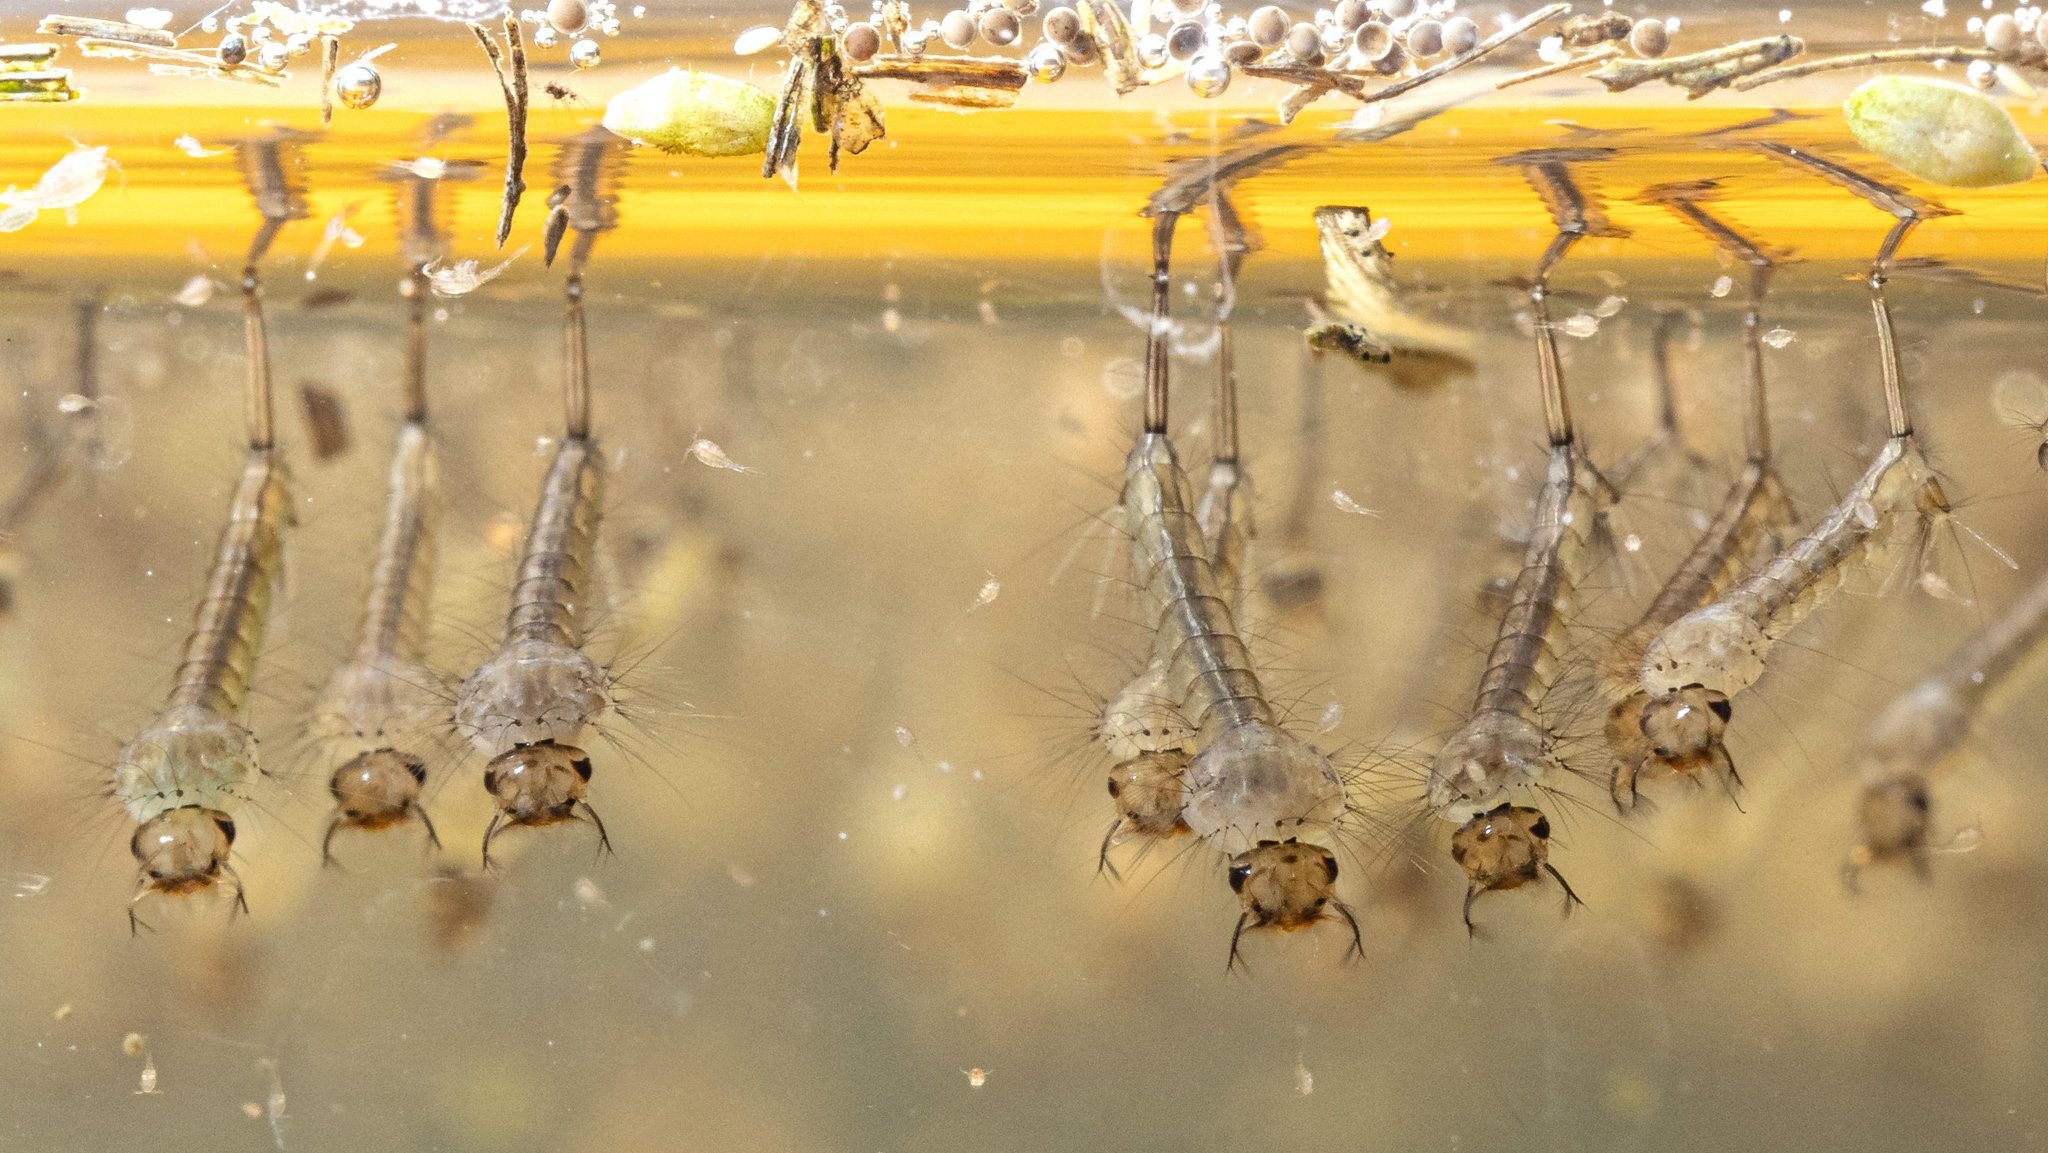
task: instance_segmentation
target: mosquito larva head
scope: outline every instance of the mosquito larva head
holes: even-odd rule
[[[1283,841],[1267,840],[1229,859],[1228,881],[1243,903],[1245,927],[1296,930],[1310,927],[1332,913],[1339,865],[1333,853],[1322,847],[1290,838]]]
[[[1864,841],[1857,856],[1869,862],[1917,859],[1927,847],[1930,811],[1929,791],[1924,779],[1915,774],[1885,781],[1865,789],[1860,808],[1860,820]]]
[[[191,894],[216,885],[224,871],[235,835],[234,821],[223,812],[198,806],[171,809],[139,825],[131,838],[131,851],[140,869],[140,891],[170,894]]]
[[[591,761],[581,748],[549,741],[519,745],[492,759],[486,767],[483,783],[496,802],[504,819],[510,824],[539,826],[578,819],[574,809],[583,800],[592,771]]]
[[[1515,889],[1540,879],[1547,861],[1550,826],[1546,815],[1534,808],[1502,804],[1487,812],[1473,817],[1453,834],[1451,846],[1452,857],[1467,873],[1474,892]]]
[[[359,754],[336,770],[330,782],[330,790],[337,804],[339,823],[368,830],[380,829],[407,820],[414,814],[426,776],[425,763],[416,755],[389,748],[383,748]]]
[[[1640,727],[1653,755],[1680,772],[1696,771],[1714,761],[1713,750],[1719,748],[1732,712],[1732,705],[1726,694],[1691,683],[1666,696],[1646,701],[1641,714]]]
[[[1169,837],[1190,831],[1182,816],[1183,800],[1182,775],[1189,759],[1184,751],[1143,754],[1118,763],[1108,777],[1108,790],[1118,809],[1123,824],[1144,837]]]

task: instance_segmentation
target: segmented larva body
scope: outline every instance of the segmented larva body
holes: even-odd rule
[[[1142,435],[1127,461],[1124,507],[1133,535],[1133,560],[1159,621],[1156,653],[1165,663],[1167,694],[1197,733],[1200,750],[1183,775],[1183,818],[1193,831],[1227,853],[1240,853],[1264,841],[1291,837],[1335,823],[1345,811],[1345,791],[1327,757],[1279,726],[1217,583],[1191,503],[1188,483],[1164,434]]]
[[[1851,572],[1897,541],[1902,526],[1918,523],[1910,514],[1927,502],[1940,503],[1938,483],[1912,436],[1891,437],[1857,482],[1811,531],[1717,601],[1677,619],[1651,642],[1642,661],[1641,686],[1650,696],[1663,699],[1692,686],[1731,697],[1761,678],[1774,645],[1827,600]]]
[[[1565,628],[1565,609],[1597,524],[1612,500],[1612,491],[1573,441],[1552,448],[1544,487],[1538,496],[1532,532],[1469,717],[1438,752],[1428,773],[1426,797],[1431,808],[1445,820],[1462,823],[1497,806],[1515,789],[1545,781],[1557,767],[1550,734],[1537,709],[1555,679]]]
[[[350,659],[335,671],[316,704],[313,735],[329,758],[340,760],[388,747],[391,741],[416,736],[442,719],[446,706],[433,674],[422,666],[433,584],[435,523],[438,519],[437,468],[427,428],[410,420],[401,426],[390,469],[386,516],[366,596],[357,642]]]
[[[521,556],[503,641],[497,651],[462,684],[457,700],[454,722],[480,752],[495,757],[516,747],[546,742],[575,746],[586,727],[611,709],[610,675],[584,652],[583,608],[593,589],[595,546],[603,497],[603,466],[594,439],[574,436],[562,439],[549,466]]]

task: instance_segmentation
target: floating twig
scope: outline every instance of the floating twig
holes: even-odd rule
[[[1625,91],[1648,81],[1661,79],[1686,91],[1693,100],[1793,57],[1804,51],[1804,42],[1787,34],[1741,42],[1681,57],[1653,60],[1613,59],[1589,75],[1612,92]]]
[[[2042,62],[2038,57],[2030,62],[2018,60],[2018,54],[2002,54],[1983,47],[1955,46],[1882,49],[1809,59],[1764,70],[1742,78],[1730,84],[1734,90],[1746,91],[1771,83],[1799,78],[1823,72],[1898,63],[1960,63],[1982,60],[2040,68]]]
[[[1369,104],[1394,98],[1449,73],[1467,66],[1486,56],[1540,24],[1559,18],[1571,11],[1568,3],[1552,3],[1510,24],[1464,53],[1454,56],[1408,78],[1375,91],[1364,99]]]
[[[502,90],[507,109],[508,137],[508,158],[501,214],[496,234],[496,244],[501,250],[509,237],[515,211],[526,188],[523,178],[523,168],[527,155],[528,73],[521,27],[516,12],[507,11],[503,24],[506,45],[502,53],[489,28],[474,21],[468,25],[486,52]]]
[[[43,18],[37,28],[38,34],[90,37],[162,48],[176,48],[177,38],[167,31],[119,21],[52,14]]]
[[[1539,79],[1579,70],[1604,62],[1622,55],[1621,46],[1611,43],[1607,43],[1589,52],[1518,73],[1496,83],[1496,89],[1503,89]]]

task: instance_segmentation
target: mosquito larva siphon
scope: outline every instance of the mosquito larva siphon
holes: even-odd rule
[[[429,289],[426,268],[440,246],[434,222],[432,180],[415,175],[405,180],[403,248],[416,258],[400,290],[407,303],[406,351],[403,381],[405,408],[389,468],[384,523],[370,574],[354,654],[333,673],[316,704],[311,733],[326,760],[339,762],[328,783],[337,808],[321,844],[323,861],[331,864],[333,836],[344,826],[376,831],[417,818],[434,848],[441,842],[420,801],[428,770],[415,745],[446,712],[446,696],[440,678],[423,664],[431,605],[439,507],[438,468],[428,422],[425,313]]]
[[[1896,218],[1871,266],[1868,278],[1878,339],[1889,435],[1859,479],[1812,529],[1718,599],[1675,620],[1652,640],[1643,658],[1639,682],[1652,701],[1642,714],[1641,728],[1654,758],[1673,764],[1721,764],[1732,775],[1734,766],[1721,745],[1735,696],[1761,678],[1774,645],[1827,601],[1850,573],[1877,560],[1905,526],[1924,526],[1950,509],[1938,476],[1923,457],[1904,399],[1902,376],[1885,287],[1892,260],[1905,237],[1923,220],[1952,213],[1834,163],[1778,144],[1758,146],[1852,191]]]
[[[1114,761],[1107,787],[1119,813],[1104,837],[1098,859],[1099,869],[1115,872],[1108,855],[1123,833],[1149,841],[1180,835],[1189,830],[1181,814],[1182,775],[1195,751],[1195,729],[1181,716],[1182,701],[1169,694],[1167,657],[1156,651],[1145,667],[1105,703],[1097,733]],[[1218,348],[1213,460],[1196,518],[1219,586],[1234,595],[1233,609],[1242,609],[1242,583],[1253,526],[1249,477],[1243,468],[1239,445],[1235,359],[1229,324],[1237,275],[1249,247],[1249,237],[1223,189],[1211,187],[1212,235],[1218,256],[1217,306]]]
[[[1864,790],[1857,810],[1863,838],[1844,865],[1844,881],[1853,889],[1864,866],[1901,860],[1924,872],[1930,855],[1944,849],[1929,844],[1931,781],[1954,761],[1974,723],[2013,682],[2013,677],[2048,641],[2048,577],[2035,583],[2004,612],[1954,650],[1934,673],[1891,700],[1864,732],[1852,758]],[[1956,841],[1969,842],[1968,829]]]
[[[593,591],[596,542],[603,502],[603,464],[590,427],[590,393],[580,274],[567,280],[564,383],[565,431],[546,474],[521,555],[503,638],[496,652],[465,680],[456,696],[455,728],[489,759],[483,781],[498,807],[483,837],[483,862],[490,866],[490,844],[501,828],[587,820],[597,829],[601,849],[610,849],[605,827],[585,798],[593,765],[578,743],[585,729],[613,707],[610,673],[585,652],[584,608]]]
[[[137,826],[129,843],[140,870],[139,886],[129,905],[131,932],[140,925],[134,905],[150,893],[188,894],[211,888],[225,876],[234,889],[234,908],[248,909],[241,882],[228,860],[237,829],[233,817],[258,769],[256,741],[242,720],[282,568],[284,533],[292,518],[285,462],[275,443],[273,393],[257,269],[252,263],[242,276],[246,363],[245,404],[248,450],[210,577],[169,696],[154,720],[118,752],[111,792]],[[265,207],[266,222],[252,253],[260,253],[278,222]]]
[[[1705,755],[1662,756],[1644,728],[1654,703],[1640,685],[1643,658],[1653,640],[1672,622],[1723,595],[1754,564],[1776,554],[1793,532],[1795,513],[1777,473],[1772,454],[1762,354],[1761,304],[1780,257],[1708,212],[1700,203],[1717,191],[1712,181],[1657,186],[1644,192],[1640,199],[1669,209],[1750,270],[1743,324],[1745,347],[1745,463],[1712,520],[1640,618],[1613,644],[1602,667],[1602,683],[1609,706],[1604,734],[1615,761],[1609,780],[1609,794],[1619,811],[1633,810],[1644,775],[1692,775],[1707,771],[1717,772],[1731,792],[1740,784],[1732,762],[1718,742]],[[1726,702],[1707,701],[1706,711],[1725,724]]]
[[[1244,906],[1232,938],[1229,964],[1238,964],[1239,943],[1246,928],[1302,929],[1335,914],[1352,928],[1352,949],[1362,948],[1356,919],[1333,891],[1338,871],[1336,856],[1325,844],[1347,811],[1346,789],[1325,754],[1280,727],[1238,633],[1192,506],[1191,488],[1167,436],[1168,367],[1166,341],[1171,247],[1177,213],[1156,213],[1153,234],[1153,321],[1148,336],[1143,429],[1127,459],[1122,505],[1132,537],[1133,567],[1157,616],[1156,652],[1165,658],[1167,693],[1196,732],[1199,750],[1182,774],[1182,816],[1193,833],[1228,856],[1228,880]]]
[[[1550,271],[1585,236],[1621,235],[1572,177],[1571,162],[1605,157],[1609,150],[1540,150],[1503,159],[1521,168],[1555,219],[1558,231],[1539,261],[1530,288],[1549,464],[1536,500],[1533,528],[1468,719],[1435,755],[1427,775],[1426,801],[1439,817],[1459,824],[1451,839],[1451,854],[1469,876],[1462,917],[1470,932],[1472,903],[1485,892],[1518,888],[1551,877],[1565,891],[1567,912],[1579,899],[1548,858],[1550,823],[1538,808],[1514,804],[1510,795],[1565,772],[1538,706],[1556,678],[1565,627],[1564,605],[1585,565],[1590,543],[1615,495],[1592,464],[1575,435],[1548,306]]]

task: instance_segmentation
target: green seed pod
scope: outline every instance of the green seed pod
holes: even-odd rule
[[[1854,138],[1865,148],[1918,179],[1951,187],[1985,187],[2024,182],[2031,177],[2038,159],[2007,111],[1992,97],[1959,85],[1920,77],[1883,74],[1856,88],[1844,103],[1844,114]]]
[[[621,136],[668,152],[708,157],[755,154],[765,151],[775,105],[771,95],[749,84],[712,74],[672,69],[612,98],[604,112],[603,126]]]

